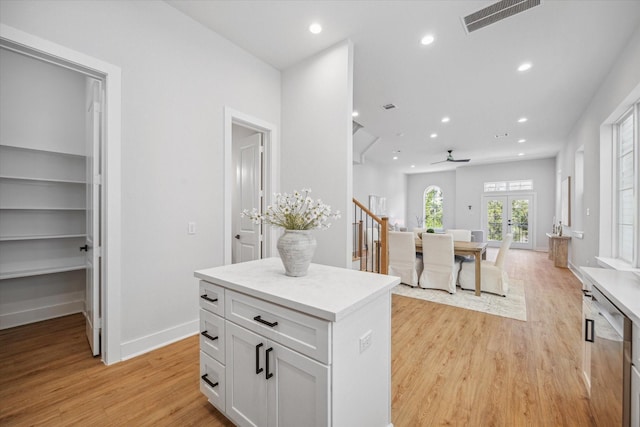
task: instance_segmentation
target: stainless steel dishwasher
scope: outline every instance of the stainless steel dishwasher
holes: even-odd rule
[[[598,426],[630,426],[631,366],[631,344],[632,322],[594,286],[591,291],[592,295],[592,312],[591,319],[587,319],[586,339],[593,343],[591,351],[591,408]]]

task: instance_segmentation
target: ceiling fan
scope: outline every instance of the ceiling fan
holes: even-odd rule
[[[457,159],[457,160],[453,158],[452,153],[453,150],[447,150],[448,154],[446,159],[445,160],[432,163],[430,164],[436,164],[446,162],[468,162],[471,160],[469,159]]]

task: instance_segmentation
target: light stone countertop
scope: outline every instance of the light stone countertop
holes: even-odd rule
[[[611,302],[637,325],[640,326],[640,276],[634,272],[628,271],[620,271],[611,269],[588,267],[579,267],[583,273]]]
[[[337,321],[375,299],[380,295],[388,292],[400,282],[400,278],[391,276],[311,263],[307,275],[302,277],[290,277],[285,275],[285,271],[280,258],[274,257],[260,260],[217,267],[195,271],[195,277],[218,285],[333,322]]]

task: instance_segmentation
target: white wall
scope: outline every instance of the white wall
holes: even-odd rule
[[[570,263],[575,267],[590,265],[595,266],[595,257],[599,252],[599,233],[608,234],[606,230],[600,230],[600,215],[605,215],[600,210],[600,173],[605,171],[600,171],[600,126],[607,121],[615,110],[624,110],[623,100],[640,84],[640,27],[630,38],[626,46],[620,53],[618,58],[612,65],[609,73],[594,96],[591,102],[574,126],[563,149],[558,156],[557,169],[561,172],[557,177],[558,183],[567,176],[575,176],[575,152],[584,145],[584,198],[581,211],[572,210],[573,219],[580,218],[576,223],[580,224],[584,235],[583,239],[572,238],[570,245]],[[560,212],[560,200],[557,199],[556,214]],[[564,230],[570,233],[575,229],[571,227]],[[607,227],[610,221],[604,221]],[[575,206],[574,199],[571,206]],[[586,214],[588,208],[590,215]]]
[[[352,136],[353,46],[350,41],[345,41],[283,71],[282,78],[281,186],[282,193],[311,187],[313,200],[319,198],[342,213],[342,217],[332,222],[331,229],[314,232],[318,243],[313,262],[341,267],[351,267],[351,249],[352,169]]]
[[[161,1],[55,1],[1,1],[0,20],[5,24],[118,66],[122,69],[122,283],[121,299],[122,354],[124,358],[196,331],[198,313],[197,282],[193,277],[193,270],[222,264],[223,260],[223,138],[223,108],[227,106],[275,124],[280,125],[280,73]],[[197,222],[197,234],[187,235],[188,221]]]
[[[407,180],[407,221],[409,229],[411,229],[418,226],[416,216],[420,216],[422,219],[424,208],[424,191],[430,186],[438,186],[442,190],[443,202],[443,228],[455,228],[456,192],[456,171],[440,172],[408,175]]]
[[[431,185],[438,185],[443,191],[444,228],[482,229],[482,196],[484,192],[484,182],[532,179],[534,184],[534,192],[536,192],[534,249],[544,250],[549,246],[545,233],[550,232],[555,204],[555,159],[539,159],[484,165],[459,167],[453,171],[424,174],[408,175],[407,212],[411,225],[415,227],[415,216],[421,214],[424,190]],[[467,209],[470,204],[472,209]]]
[[[391,171],[384,167],[373,163],[365,163],[363,164],[354,164],[353,169],[353,197],[368,207],[369,195],[375,195],[386,198],[387,214],[391,225],[397,224],[401,226],[413,227],[415,225],[410,220],[407,225],[406,218],[406,207],[407,179],[405,174]]]

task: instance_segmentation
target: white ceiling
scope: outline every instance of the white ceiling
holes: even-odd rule
[[[558,151],[634,30],[640,26],[640,1],[577,1],[543,0],[541,5],[469,34],[463,28],[461,18],[495,2],[489,1],[237,1],[167,0],[171,5],[278,69],[284,69],[346,38],[354,42],[354,108],[361,114],[355,120],[364,126],[354,137],[354,160],[360,160],[359,152],[379,137],[366,153],[364,162],[382,164],[406,174],[449,169],[476,164],[553,157]],[[471,162],[430,164],[445,159],[447,149],[454,149],[454,158],[471,158]],[[427,32],[435,35],[435,43],[424,47],[418,42]],[[319,35],[310,34],[307,26],[318,21],[324,29]],[[515,69],[526,60],[533,63],[531,70],[521,73]],[[381,108],[388,102],[399,107],[389,112]],[[449,124],[440,123],[443,116],[451,116]],[[516,122],[521,116],[529,119],[524,125]],[[397,160],[392,160],[392,152],[400,150]],[[433,131],[439,135],[434,139],[428,137]]]

